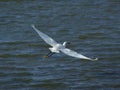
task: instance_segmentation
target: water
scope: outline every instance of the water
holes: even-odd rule
[[[120,39],[120,1],[118,0],[60,0],[0,0],[0,90],[120,90]],[[71,44],[68,48],[75,50],[89,57],[98,57],[100,61],[91,62],[93,61],[82,60],[70,57],[63,54],[57,54],[47,59],[43,59],[43,56],[49,52],[48,47],[49,47],[37,34],[31,27],[30,24],[35,24],[38,29],[47,34],[53,38],[58,42],[62,43],[65,41],[71,42]]]

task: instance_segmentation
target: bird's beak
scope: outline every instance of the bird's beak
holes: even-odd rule
[[[67,44],[72,44],[69,42],[67,42]]]

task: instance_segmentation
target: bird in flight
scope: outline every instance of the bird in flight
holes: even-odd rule
[[[51,56],[56,53],[60,53],[61,52],[69,56],[75,57],[76,58],[89,60],[94,61],[98,60],[98,58],[92,59],[93,58],[89,58],[81,54],[67,48],[66,47],[67,43],[68,44],[70,43],[65,41],[63,44],[58,43],[50,37],[39,30],[32,24],[31,27],[32,25],[32,27],[44,41],[51,46],[53,47],[49,48],[50,52],[46,55],[45,54],[45,58],[47,58]]]

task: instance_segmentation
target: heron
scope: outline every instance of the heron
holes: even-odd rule
[[[69,56],[75,57],[76,58],[89,60],[94,61],[98,60],[98,58],[94,58],[94,59],[87,57],[79,53],[77,53],[77,52],[66,47],[67,44],[71,44],[70,43],[66,41],[64,42],[62,43],[64,44],[61,44],[57,42],[49,36],[46,34],[37,29],[33,23],[31,26],[38,34],[45,42],[51,46],[49,49],[51,51],[46,55],[43,57],[47,58],[51,56],[56,53],[61,53],[61,52]]]

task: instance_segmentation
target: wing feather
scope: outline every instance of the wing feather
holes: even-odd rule
[[[34,25],[31,25],[32,27],[38,34],[46,43],[52,46],[57,45],[55,44],[59,44],[57,42],[47,35],[38,30]]]
[[[60,49],[60,51],[67,55],[78,58],[85,59],[93,61],[97,60],[97,57],[96,59],[92,59],[85,56],[81,54],[67,48],[63,48],[65,49]]]

